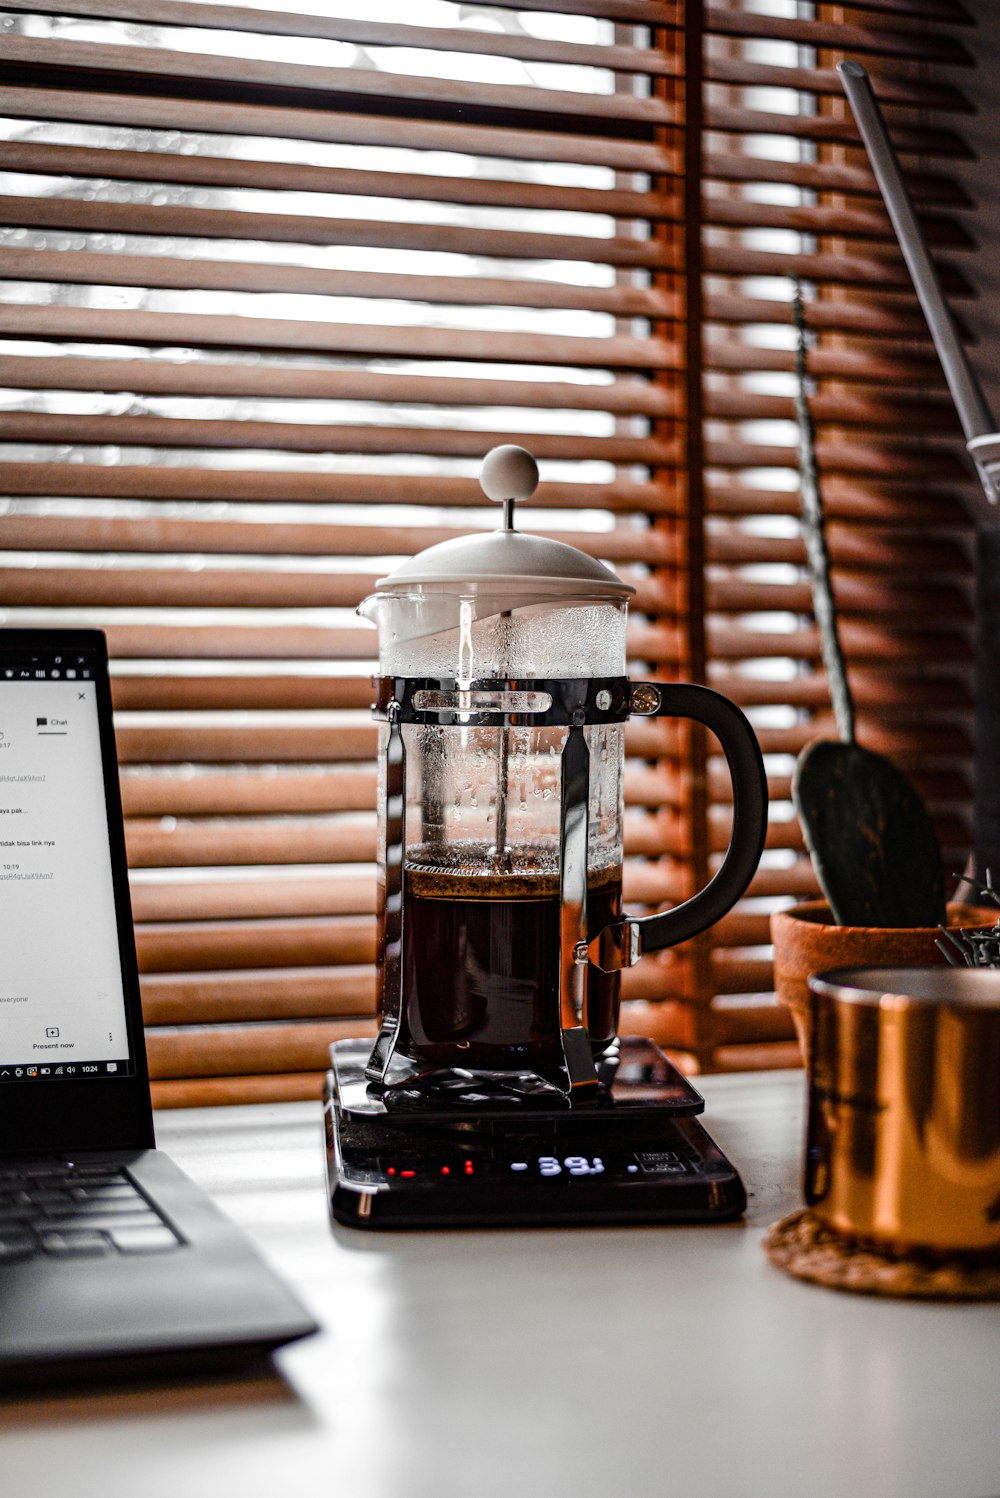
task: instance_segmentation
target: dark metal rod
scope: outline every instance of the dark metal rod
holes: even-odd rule
[[[580,711],[578,721],[570,728],[561,758],[560,867],[560,1030],[571,1101],[585,1104],[596,1100],[599,1084],[589,1036],[584,1024],[588,958],[587,943],[588,921],[589,781],[590,755]]]
[[[382,927],[379,952],[381,1021],[379,1033],[366,1067],[366,1076],[375,1081],[384,1081],[404,1022],[402,982],[403,956],[406,779],[406,757],[397,704],[393,703],[390,709],[384,761],[386,842],[384,873],[385,883]]]
[[[942,289],[941,281],[930,255],[877,100],[865,69],[855,60],[845,60],[836,66],[853,113],[939,357],[967,441],[996,431],[995,422],[961,343]]]
[[[563,1027],[582,1023],[584,1007],[586,951],[582,963],[578,956],[578,945],[587,941],[589,750],[582,725],[570,728],[561,756],[560,939],[560,1000]]]
[[[813,424],[808,402],[806,326],[800,281],[793,277],[793,313],[796,332],[796,388],[795,399],[798,433],[800,492],[804,540],[812,582],[813,610],[820,636],[823,661],[827,674],[832,705],[841,741],[846,744],[855,743],[855,708],[847,677],[846,664],[840,639],[832,586]]]

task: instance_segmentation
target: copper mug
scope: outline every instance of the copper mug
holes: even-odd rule
[[[805,1193],[813,1212],[836,1231],[894,1250],[1000,1256],[1000,971],[988,969],[916,967],[840,969],[811,976],[812,1021]]]

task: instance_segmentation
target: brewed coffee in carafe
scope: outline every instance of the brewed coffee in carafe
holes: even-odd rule
[[[468,1066],[495,1069],[517,1063],[546,1071],[561,1063],[560,951],[561,941],[560,856],[560,763],[566,729],[492,728],[449,729],[422,727],[412,734],[406,772],[413,775],[407,809],[407,836],[403,869],[403,990],[412,1053],[442,1064],[453,1064],[457,1051]],[[586,921],[595,932],[621,916],[622,888],[620,727],[588,729],[592,767]],[[586,973],[583,998],[584,1021],[593,1044],[604,1047],[616,1034],[620,976],[595,969]]]
[[[380,1033],[368,1074],[385,1080],[394,1056],[423,1067],[584,1078],[617,1033],[622,968],[648,950],[694,933],[682,918],[661,941],[646,920],[631,921],[622,908],[624,724],[633,712],[698,717],[720,735],[735,781],[734,839],[720,876],[695,899],[695,929],[701,929],[738,898],[757,863],[764,824],[763,773],[753,731],[733,705],[700,687],[629,682],[625,674],[625,611],[632,588],[602,564],[567,545],[513,529],[513,501],[529,498],[538,480],[534,460],[521,449],[499,448],[486,459],[481,480],[488,496],[504,503],[504,527],[431,547],[382,581],[361,609],[379,628],[379,963]]]

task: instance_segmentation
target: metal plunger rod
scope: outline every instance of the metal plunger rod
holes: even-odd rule
[[[496,798],[495,844],[493,856],[494,865],[509,870],[513,864],[507,842],[507,804],[509,773],[509,731],[505,725],[499,729],[499,745]],[[503,501],[503,530],[514,531],[514,512],[515,498],[507,496]],[[501,613],[501,620],[509,620],[511,616],[510,610]],[[506,672],[506,660],[503,664]]]
[[[494,865],[509,870],[511,866],[511,856],[507,841],[507,801],[509,770],[509,753],[508,728],[502,726],[499,730],[499,749],[497,775],[496,804],[496,826],[493,859]]]
[[[538,483],[538,470],[534,458],[525,449],[509,444],[490,450],[483,463],[479,479],[486,497],[503,505],[503,530],[514,531],[514,507],[516,501],[529,499]],[[495,841],[492,859],[495,867],[509,870],[513,864],[507,842],[507,805],[509,770],[509,729],[502,726],[498,731],[499,743],[497,766]],[[504,610],[500,620],[510,620],[511,612]]]

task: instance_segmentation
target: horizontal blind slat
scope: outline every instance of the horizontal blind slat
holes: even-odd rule
[[[242,968],[355,965],[374,962],[376,933],[374,917],[331,916],[302,919],[273,919],[265,922],[251,921],[198,922],[135,928],[139,973]]]
[[[337,710],[365,708],[372,704],[371,678],[332,676],[296,676],[290,668],[280,674],[257,676],[252,674],[223,677],[218,675],[167,677],[162,674],[119,676],[112,679],[112,697],[118,711],[183,711],[291,709]],[[132,797],[157,795],[155,786],[133,787]],[[172,793],[180,800],[185,792],[193,796],[199,793],[193,787],[173,787]],[[263,796],[267,790],[266,784],[259,784],[256,793]]]
[[[881,204],[881,195],[874,174],[866,164],[855,164],[834,160],[786,160],[757,155],[723,154],[709,149],[705,155],[703,177],[706,182],[792,185],[818,192],[839,192],[872,199]],[[921,205],[973,206],[962,185],[942,173],[920,170],[918,161],[916,170],[907,170],[906,181],[914,200]]]
[[[708,5],[705,10],[705,30],[710,35],[742,39],[794,41],[804,47],[825,48],[883,56],[907,57],[955,66],[971,66],[974,60],[970,53],[958,39],[938,32],[931,36],[912,26],[903,25],[898,28],[883,24],[855,25],[754,13]]]
[[[870,255],[801,252],[797,253],[713,245],[705,248],[705,268],[720,276],[783,276],[798,275],[801,279],[877,292],[883,288],[890,291],[911,290],[911,283],[901,257],[893,251],[881,258]],[[953,265],[939,265],[942,284],[949,295],[962,297],[974,294],[971,284]]]
[[[181,922],[198,920],[219,921],[231,919],[373,914],[376,907],[376,874],[365,875],[355,867],[318,871],[308,879],[273,868],[249,877],[171,879],[164,882],[132,878],[131,891],[133,918],[137,923]],[[154,993],[158,979],[147,978],[143,984],[144,994],[152,983]],[[174,975],[163,983],[178,983],[188,980]],[[262,980],[273,985],[273,978],[266,974]]]
[[[875,617],[858,622],[848,617],[842,621],[841,632],[844,648],[852,660],[890,664],[895,661],[912,662],[931,659],[946,665],[968,665],[972,659],[971,631],[956,628],[953,620],[943,619],[937,629],[922,630],[895,624],[890,628],[882,627]],[[720,660],[763,659],[778,657],[786,659],[818,660],[821,654],[819,632],[811,626],[780,634],[751,628],[730,621],[724,622],[716,618],[707,622],[713,655]]]
[[[156,344],[230,348],[269,349],[456,361],[553,364],[591,368],[669,370],[679,367],[679,353],[667,342],[619,335],[602,338],[584,336],[342,324],[258,317],[237,319],[205,313],[118,312],[104,309],[24,304],[5,306],[0,337],[78,340],[124,344]]]
[[[867,720],[859,714],[859,740],[866,747],[887,757],[896,759],[905,773],[907,761],[922,756],[968,755],[972,742],[971,732],[960,724],[899,726],[880,721],[878,714],[872,714]],[[838,742],[835,721],[831,715],[816,715],[809,723],[788,729],[766,728],[759,731],[757,735],[763,754],[797,755],[817,737]]]
[[[531,208],[648,219],[655,222],[680,221],[683,211],[682,202],[671,192],[575,187],[525,182],[335,167],[297,162],[273,162],[243,157],[194,156],[162,150],[138,151],[30,141],[4,142],[4,171],[15,173],[218,187],[222,188],[304,192],[502,208]]]
[[[165,623],[137,624],[115,624],[113,613],[104,627],[111,656],[120,660],[253,661],[314,661],[363,660],[373,655],[372,631],[331,628],[323,624],[275,624],[267,629],[216,623],[208,629],[196,625]]]
[[[843,89],[836,69],[823,67],[789,67],[747,60],[741,57],[715,57],[706,60],[705,75],[710,82],[741,86],[783,89],[811,95],[831,95],[839,101],[843,98]],[[881,105],[910,106],[921,110],[973,112],[973,106],[966,93],[952,85],[880,74],[871,79],[873,90]]]
[[[260,396],[276,399],[314,399],[480,407],[492,404],[497,388],[487,377],[456,377],[330,369],[320,365],[304,368],[270,363],[257,365],[180,361],[156,358],[91,358],[60,354],[56,368],[47,356],[0,354],[0,380],[5,388],[45,390],[124,391],[147,394],[202,396]],[[504,380],[502,395],[504,407],[611,412],[624,415],[678,416],[680,404],[679,391],[635,376],[593,386],[555,381]]]
[[[275,813],[297,815],[376,810],[376,772],[373,766],[355,770],[342,770],[336,773],[300,769],[294,773],[220,773],[172,775],[128,774],[122,777],[122,799],[126,819],[165,817],[213,816],[239,814],[262,816]],[[373,695],[369,686],[366,706]]]
[[[0,198],[0,212],[9,226],[105,234],[168,235],[195,238],[436,252],[520,260],[564,260],[666,271],[678,269],[678,253],[671,243],[659,238],[562,234],[444,224],[272,212],[259,213],[248,210],[77,198],[28,197],[10,194]]]
[[[152,465],[13,461],[0,465],[0,493],[23,496],[51,496],[209,502],[233,500],[236,484],[238,500],[246,503],[403,505],[468,506],[475,481],[450,474],[393,474],[390,482],[381,474],[329,472],[294,472],[243,468],[236,470]],[[676,505],[675,484],[669,472],[645,481],[616,480],[611,482],[547,482],[542,492],[531,501],[547,508],[606,509],[618,512],[673,513]]]
[[[846,114],[799,115],[775,113],[717,104],[706,107],[706,123],[711,130],[741,135],[756,135],[786,137],[794,140],[860,148],[861,140],[857,128]],[[893,124],[893,141],[898,151],[930,158],[967,159],[971,153],[960,135],[954,130]]]
[[[811,403],[813,418],[817,424],[825,422],[839,426],[861,426],[866,432],[912,430],[922,433],[960,432],[960,428],[952,405],[944,395],[940,400],[907,398],[905,391],[901,398],[883,397],[818,395]],[[792,396],[763,396],[756,393],[727,393],[706,397],[706,408],[709,415],[731,420],[795,420],[795,402]]]
[[[971,530],[971,523],[961,507],[960,491],[951,491],[935,486],[888,480],[884,477],[861,478],[832,474],[827,476],[824,491],[824,507],[831,520],[850,519],[864,523],[951,531],[959,534]],[[708,509],[713,516],[746,517],[764,512],[773,516],[800,516],[801,506],[797,492],[743,484],[727,475],[711,475],[707,483]]]
[[[152,1080],[150,1089],[154,1110],[272,1103],[290,1101],[322,1101],[326,1070],[240,1076],[217,1078]]]
[[[169,1026],[267,1020],[280,1011],[290,1018],[327,1018],[340,1015],[375,1015],[375,985],[373,968],[368,964],[361,966],[262,969],[258,971],[234,971],[144,975],[141,982],[144,1021],[149,1026]]]
[[[973,698],[966,684],[949,680],[898,679],[887,682],[884,674],[852,669],[850,673],[851,690],[856,702],[865,707],[897,708],[909,712],[921,709],[929,713],[959,710],[972,711]],[[826,708],[831,700],[828,679],[821,674],[770,683],[759,681],[715,667],[711,673],[711,685],[745,709],[763,705],[790,706],[801,708]]]
[[[764,229],[789,230],[808,235],[831,235],[844,239],[861,239],[896,247],[897,241],[887,214],[875,208],[836,207],[805,205],[768,205],[753,201],[709,198],[704,207],[705,222],[714,227],[760,230]],[[920,216],[921,228],[929,247],[970,248],[975,241],[962,224],[954,218],[937,213],[925,213]]]
[[[371,557],[386,553],[410,555],[429,546],[468,535],[467,528],[434,526],[396,526],[389,535],[379,526],[304,523],[271,525],[234,516],[228,520],[131,519],[89,516],[81,517],[8,514],[4,519],[0,542],[3,550],[75,551],[220,554],[230,556],[253,552],[261,556]],[[663,531],[623,525],[612,530],[593,532],[533,528],[532,533],[560,541],[592,555],[618,562],[677,563],[681,556],[677,539]],[[218,577],[220,586],[245,586],[244,579],[259,580],[263,588],[272,569],[252,573],[241,570]],[[291,589],[300,578],[305,589],[312,587],[316,574],[282,573],[283,585]],[[120,568],[115,567],[115,577],[104,578],[113,590]],[[134,568],[129,576],[146,577],[146,573]],[[157,576],[168,582],[167,573],[157,568]],[[83,575],[64,569],[70,577]]]
[[[680,446],[654,437],[600,437],[455,428],[403,427],[312,422],[237,420],[174,417],[16,412],[0,412],[0,442],[90,446],[108,445],[246,450],[259,449],[310,453],[415,454],[451,457],[480,457],[495,443],[530,444],[537,459],[584,459],[626,464],[664,465],[678,462]]]
[[[376,748],[375,727],[338,725],[333,727],[205,726],[189,722],[184,726],[157,727],[119,726],[116,735],[119,759],[122,764],[163,764],[202,761],[217,763],[277,763],[295,761],[330,763],[341,761],[372,761]]]
[[[0,67],[40,70],[47,84],[60,81],[58,73],[84,70],[101,78],[118,76],[130,93],[153,87],[159,92],[177,91],[178,85],[220,87],[233,97],[273,94],[277,102],[294,102],[285,97],[290,90],[315,103],[323,96],[333,106],[339,98],[364,99],[372,105],[405,102],[414,110],[423,105],[445,104],[472,112],[486,108],[500,112],[542,114],[558,119],[628,121],[661,127],[677,123],[676,111],[664,100],[622,93],[602,94],[514,85],[509,86],[363,69],[185,52],[175,49],[0,35]]]
[[[794,1025],[788,1009],[773,1003],[732,1007],[716,1006],[712,1011],[719,1045],[734,1045],[792,1041],[795,1037]],[[758,964],[744,971],[746,982],[754,984],[744,991],[761,992],[761,979],[765,989],[769,986],[770,980],[767,964]]]
[[[47,86],[29,87],[12,85],[4,89],[4,112],[17,117],[50,119],[102,124],[110,119],[125,126],[346,144],[452,152],[537,162],[556,161],[610,167],[616,170],[673,173],[679,169],[679,157],[671,145],[561,131],[507,128],[502,131],[479,125],[325,110],[300,106],[235,104],[199,100],[132,96],[98,91],[84,93]]]
[[[103,567],[83,569],[27,567],[0,571],[0,589],[8,606],[85,607],[89,606],[124,607],[158,606],[217,607],[253,609],[264,607],[354,608],[374,589],[377,575],[374,571],[363,575],[334,572],[299,574],[279,572],[237,573],[218,568],[210,572],[181,569]]]
[[[936,571],[941,576],[953,572],[968,577],[968,551],[954,534],[940,533],[927,539],[918,529],[916,535],[901,532],[901,528],[882,525],[873,517],[871,523],[848,524],[831,516],[827,519],[826,535],[831,562],[860,570],[880,570],[886,575]],[[739,522],[713,520],[706,542],[712,562],[737,566],[766,560],[778,564],[789,563],[804,569],[807,564],[805,544],[801,534],[785,538],[755,535]]]
[[[403,47],[602,68],[656,75],[673,71],[670,58],[651,57],[649,49],[620,45],[597,45],[524,35],[450,27],[411,25],[289,11],[253,9],[232,5],[199,3],[195,12],[189,0],[142,0],[142,23],[186,28],[196,24],[204,29],[339,41],[362,46]],[[39,5],[35,0],[10,0],[7,10],[136,22],[135,0],[50,0]]]
[[[305,1072],[329,1068],[329,1045],[337,1040],[356,1036],[366,1028],[354,1019],[323,1021],[304,1021],[274,1024],[261,1023],[252,1027],[213,1025],[207,1032],[196,1027],[175,1030],[151,1028],[145,1039],[151,1081],[172,1077],[212,1077],[229,1075],[241,1078],[253,1073]]]
[[[816,441],[817,455],[825,470],[845,474],[869,474],[914,479],[922,477],[960,481],[966,473],[964,463],[954,450],[927,448],[916,442],[910,447],[895,445],[890,448],[850,438],[841,439],[820,437]],[[707,460],[713,466],[723,468],[798,468],[795,449],[769,444],[737,441],[710,442],[707,446]]]
[[[843,8],[850,13],[859,10],[899,15],[910,21],[923,19],[943,22],[949,25],[974,26],[976,22],[963,0],[842,0]]]
[[[827,376],[848,382],[894,381],[903,386],[917,387],[940,379],[940,365],[921,353],[911,354],[881,347],[876,351],[837,347],[818,349],[809,362],[814,377]],[[792,373],[794,357],[790,351],[738,343],[723,345],[710,343],[706,363],[709,370],[729,373],[752,372]]]
[[[928,620],[938,617],[955,622],[972,622],[972,602],[961,587],[948,586],[948,581],[929,587],[921,581],[895,577],[888,581],[850,574],[841,568],[834,580],[834,598],[841,613],[891,617],[897,614]],[[809,583],[748,583],[740,577],[719,577],[708,582],[708,607],[738,613],[810,613],[814,596]]]
[[[580,286],[567,282],[476,276],[440,276],[327,269],[289,263],[233,261],[204,257],[189,260],[167,255],[113,254],[106,251],[43,250],[0,247],[0,277],[63,284],[131,286],[160,289],[300,293],[333,297],[408,300],[456,306],[516,306],[608,312],[675,320],[680,314],[680,298],[657,288],[627,286]],[[250,368],[242,372],[249,380],[255,372]],[[191,379],[199,373],[196,369],[187,371]]]

